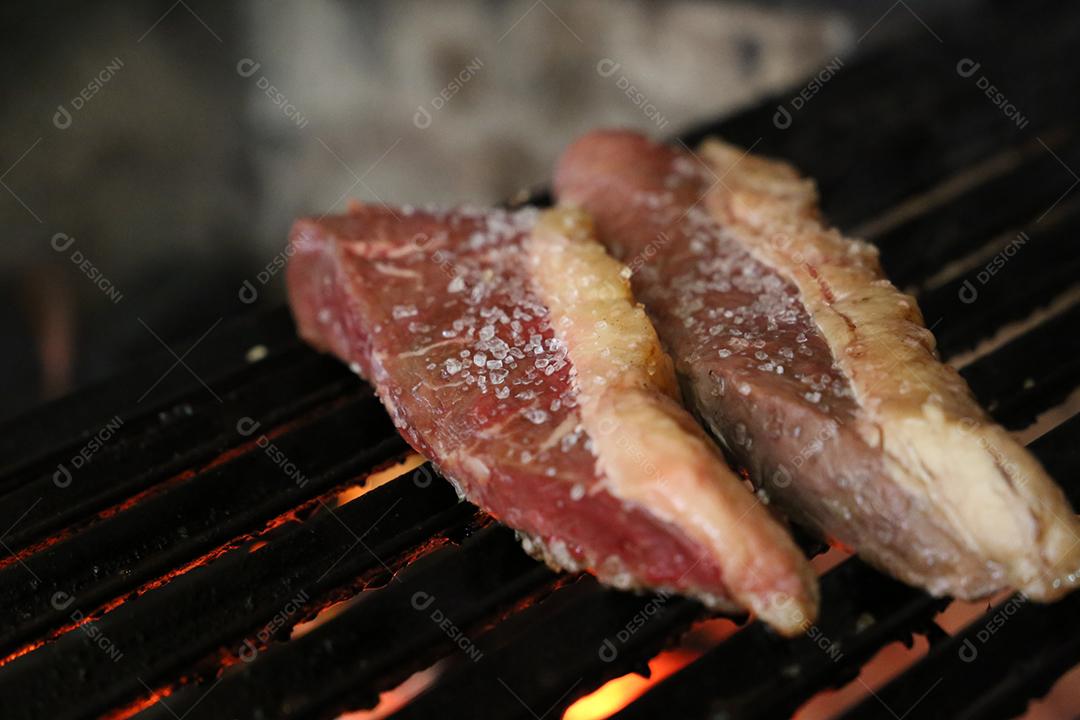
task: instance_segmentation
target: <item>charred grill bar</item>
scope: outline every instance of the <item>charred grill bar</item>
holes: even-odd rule
[[[286,312],[242,319],[210,335],[187,359],[198,377],[175,371],[144,397],[173,361],[166,353],[117,379],[8,423],[0,434],[0,537],[0,694],[5,718],[323,717],[376,704],[379,693],[442,660],[436,683],[399,711],[397,717],[550,717],[610,679],[637,670],[703,614],[697,603],[677,598],[639,597],[602,588],[589,578],[561,578],[524,556],[509,531],[457,499],[447,483],[428,472],[410,473],[337,507],[337,493],[407,450],[369,389],[339,365],[300,346]],[[1080,10],[1026,6],[1006,18],[986,11],[940,31],[942,43],[918,27],[906,43],[851,62],[781,132],[771,124],[778,100],[684,136],[689,145],[710,132],[790,160],[819,181],[827,215],[846,229],[866,229],[896,284],[913,288],[946,357],[969,351],[1005,327],[1051,305],[1056,313],[1021,326],[962,370],[978,396],[1004,426],[1021,429],[1071,395],[1080,377],[1079,306],[1070,300],[1079,272],[1080,193],[1072,194],[1080,147],[1075,131],[1077,69],[1062,61],[1080,31]],[[1080,641],[1065,629],[1080,609],[1077,594],[1049,608],[1010,599],[952,637],[932,623],[946,602],[901,585],[852,558],[823,575],[821,632],[844,651],[832,659],[810,638],[787,641],[752,623],[621,710],[621,717],[785,717],[821,691],[851,681],[866,661],[887,643],[924,633],[932,642],[928,655],[847,713],[852,717],[878,717],[886,705],[903,710],[933,686],[933,692],[910,715],[977,718],[1013,716],[1080,660]],[[1073,417],[1039,438],[1031,447],[1076,504],[1080,499],[1080,418]],[[1021,129],[975,83],[985,73],[1028,120]],[[291,640],[290,628],[347,597],[345,609]],[[997,274],[979,274],[1014,238],[1023,238]],[[1012,602],[1000,631],[984,642],[977,631]],[[73,461],[110,422],[112,429],[88,463]],[[955,67],[965,57],[981,62],[979,74],[964,78]],[[651,604],[647,620],[626,638],[618,634]],[[1020,36],[1039,40],[1001,61]]]

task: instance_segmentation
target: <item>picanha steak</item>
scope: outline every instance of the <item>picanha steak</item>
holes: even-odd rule
[[[400,432],[417,451],[431,459],[463,495],[520,532],[527,549],[559,569],[592,571],[604,582],[623,588],[650,588],[687,594],[721,610],[749,609],[785,633],[799,632],[817,611],[816,579],[785,529],[728,467],[719,451],[679,403],[673,368],[643,310],[632,299],[626,270],[593,241],[590,221],[580,213],[462,209],[439,211],[355,205],[346,215],[300,220],[294,225],[287,279],[290,303],[303,338],[342,359],[373,384]]]
[[[819,217],[815,186],[785,164],[759,158],[719,141],[707,141],[698,153],[657,143],[633,132],[594,132],[575,143],[559,162],[555,188],[560,203],[586,209],[595,219],[599,240],[634,271],[632,284],[674,360],[689,405],[769,498],[798,520],[851,547],[880,568],[934,593],[975,599],[1010,585],[1039,600],[1054,599],[1075,585],[1080,571],[1080,526],[1070,505],[1036,460],[979,407],[959,374],[940,362],[914,299],[899,292],[882,274],[874,248],[827,228]]]

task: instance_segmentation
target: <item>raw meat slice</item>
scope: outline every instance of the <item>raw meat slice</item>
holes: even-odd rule
[[[873,564],[934,593],[979,598],[1009,585],[1043,601],[1058,597],[1076,584],[1080,567],[1080,525],[1062,493],[1033,458],[979,408],[959,374],[937,360],[933,337],[924,326],[914,299],[897,291],[882,275],[874,248],[824,227],[818,217],[815,186],[786,165],[758,158],[718,141],[707,142],[699,154],[655,143],[633,132],[595,132],[576,142],[559,162],[555,187],[560,202],[584,208],[595,217],[600,242],[634,270],[632,284],[673,358],[690,407],[768,496],[793,517],[855,549]]]
[[[591,569],[602,581],[622,588],[649,588],[692,595],[721,610],[750,609],[785,633],[799,632],[816,612],[816,580],[788,534],[732,472],[689,415],[672,397],[678,392],[671,366],[643,312],[633,301],[621,269],[589,236],[589,224],[577,214],[555,213],[538,222],[538,212],[461,209],[445,212],[358,206],[345,215],[295,223],[288,274],[290,302],[302,336],[317,347],[332,352],[373,383],[397,427],[414,448],[434,461],[462,494],[523,534],[526,548],[563,570]]]

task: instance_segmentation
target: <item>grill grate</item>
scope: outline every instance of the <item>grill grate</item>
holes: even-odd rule
[[[369,389],[339,365],[300,346],[286,311],[239,319],[200,343],[185,360],[198,376],[176,370],[146,394],[172,364],[172,355],[151,358],[121,377],[7,424],[0,435],[0,542],[0,688],[5,718],[321,717],[376,704],[379,693],[439,661],[439,679],[394,717],[554,717],[571,702],[612,678],[638,669],[704,614],[699,604],[679,598],[640,597],[603,588],[588,577],[559,577],[526,557],[509,532],[457,497],[427,466],[336,507],[338,492],[401,456],[407,449]],[[1080,194],[1072,195],[1080,144],[1073,131],[1080,71],[1062,63],[1080,29],[1080,9],[1029,5],[1013,9],[991,6],[942,31],[942,43],[918,27],[907,42],[852,60],[782,132],[771,125],[776,101],[683,136],[689,145],[710,132],[791,160],[819,180],[827,214],[844,228],[862,228],[878,244],[891,278],[915,291],[944,355],[971,354],[962,372],[981,400],[1006,427],[1022,429],[1075,392],[1079,376],[1076,230],[1080,222]],[[785,717],[823,690],[852,681],[867,660],[888,643],[925,634],[932,643],[927,656],[847,712],[848,717],[880,717],[884,706],[904,709],[932,690],[910,715],[981,718],[1013,716],[1080,660],[1080,639],[1063,630],[1080,609],[1078,594],[1048,608],[1008,599],[952,637],[933,624],[945,604],[848,559],[823,575],[820,633],[843,650],[831,659],[811,637],[787,641],[752,623],[624,708],[617,717]],[[1080,417],[1073,417],[1040,437],[1031,447],[1076,503],[1080,500]],[[1030,121],[1020,129],[955,68],[959,59],[973,57]],[[975,273],[1021,231],[1026,242],[999,273],[983,284]],[[969,354],[981,343],[1050,304],[1057,309],[981,353]],[[85,467],[74,469],[72,459],[109,422],[119,427]],[[289,630],[343,598],[338,614],[290,641]],[[978,633],[997,612],[1008,621],[986,642]],[[250,363],[245,354],[253,345],[265,346],[265,359]],[[960,298],[965,282],[978,283],[975,303]],[[1036,46],[1017,47],[1016,37],[1039,38]],[[54,477],[61,465],[72,471],[69,483]],[[430,619],[436,610],[455,630]]]

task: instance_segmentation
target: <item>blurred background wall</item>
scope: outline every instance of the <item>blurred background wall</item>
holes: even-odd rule
[[[799,83],[838,56],[846,57],[871,27],[875,44],[911,29],[914,19],[886,2],[659,2],[546,0],[352,3],[336,0],[218,3],[207,0],[96,3],[64,2],[9,3],[0,12],[5,60],[0,145],[0,324],[5,351],[0,358],[0,415],[6,416],[115,371],[163,341],[179,352],[222,317],[282,303],[280,273],[271,278],[252,305],[240,300],[240,288],[281,257],[290,223],[296,215],[342,210],[348,198],[395,203],[497,203],[545,182],[557,153],[579,133],[600,125],[633,126],[663,138],[698,120],[715,118]],[[921,13],[934,13],[933,4],[913,2]]]

